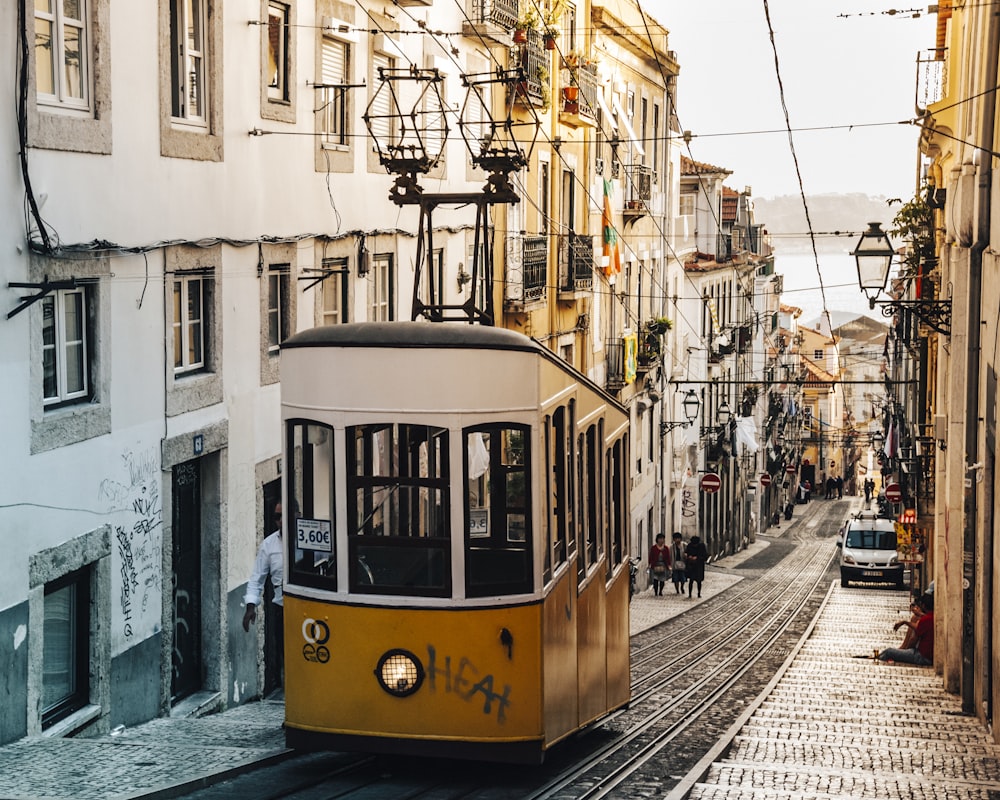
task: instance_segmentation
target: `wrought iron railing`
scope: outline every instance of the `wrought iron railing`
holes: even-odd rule
[[[507,304],[521,305],[545,299],[547,292],[547,265],[548,237],[544,235],[524,236],[516,235],[508,237],[506,244],[505,294]]]
[[[570,232],[561,236],[559,242],[559,290],[567,291],[589,290],[593,284],[593,274],[595,266],[593,236]]]
[[[551,78],[549,74],[550,57],[544,46],[542,34],[535,30],[527,30],[527,43],[518,46],[519,61],[517,62],[521,69],[521,80],[514,84],[513,90],[516,94],[516,99],[522,103],[537,106],[544,105],[551,86]]]
[[[510,29],[515,26],[518,16],[518,0],[471,0],[470,20],[475,24],[484,24],[491,23],[503,28]]]
[[[605,340],[606,366],[606,375],[605,384],[608,391],[617,392],[625,385],[625,350],[624,339]]]
[[[947,48],[922,51],[917,54],[917,68],[915,92],[915,102],[919,109],[926,109],[933,103],[940,101],[945,95],[947,83]]]

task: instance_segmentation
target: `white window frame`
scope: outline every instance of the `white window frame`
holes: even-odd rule
[[[87,398],[90,394],[90,356],[88,344],[89,320],[88,296],[86,286],[70,289],[54,290],[40,300],[43,318],[42,360],[44,376],[44,365],[47,353],[52,353],[54,358],[55,394],[46,394],[44,378],[42,383],[43,405],[52,406]],[[68,387],[69,378],[67,366],[71,359],[68,354],[71,349],[79,350],[78,360],[80,364],[82,386],[72,389]],[[79,336],[75,337],[67,328],[66,319],[68,301],[77,303],[80,317]],[[52,314],[53,340],[50,344],[45,342],[46,318],[47,314]]]
[[[695,213],[696,199],[696,193],[683,193],[679,195],[678,207],[679,216],[686,216],[693,217]]]
[[[369,321],[390,321],[394,320],[393,297],[393,259],[391,254],[377,254],[372,259],[372,264],[369,277]]]
[[[348,91],[346,86],[349,82],[352,55],[350,43],[333,37],[323,37],[321,45],[321,71],[319,83],[326,87],[319,91],[319,107],[317,111],[321,136],[321,144],[324,148],[339,149],[347,149],[349,145]]]
[[[209,33],[207,9],[208,0],[171,0],[171,42],[179,51],[171,54],[172,73],[171,78],[172,118],[176,122],[207,128],[208,124],[210,98],[208,88]],[[189,103],[192,87],[200,88],[200,107],[192,111]],[[192,13],[197,19],[188,18],[189,3],[193,6]],[[189,41],[187,31],[192,31],[194,41]],[[196,67],[192,70],[187,67],[192,61]]]
[[[206,308],[207,304],[206,281],[211,279],[207,276],[198,272],[198,274],[180,276],[174,279],[174,308],[173,319],[174,371],[175,375],[204,369],[206,362]],[[189,301],[192,288],[196,288],[200,308],[197,316],[192,315]],[[195,359],[190,356],[193,344],[197,345],[200,359]]]
[[[284,264],[271,265],[268,274],[267,297],[268,353],[277,353],[280,349],[280,345],[286,336],[285,327],[287,323],[286,317],[285,298],[287,290],[286,284],[289,273],[289,264]]]
[[[289,25],[290,9],[288,4],[271,0],[268,4],[268,61],[266,78],[268,98],[273,101],[285,102],[289,101],[289,75],[290,67],[289,44]]]
[[[391,115],[396,111],[392,108],[391,91],[379,91],[382,87],[382,83],[379,79],[379,67],[383,68],[386,72],[391,72],[395,67],[395,59],[387,54],[376,52],[372,54],[372,76],[371,80],[372,90],[369,110],[372,117],[371,128],[372,139],[384,139],[383,150],[387,150],[384,144],[392,144],[395,140],[397,133],[396,117]],[[377,149],[373,141],[373,150]]]
[[[346,298],[348,258],[323,258],[322,267],[330,272],[322,281],[322,294],[320,316],[320,321],[322,325],[344,324],[348,321],[347,317]]]
[[[91,106],[91,33],[89,29],[89,0],[77,0],[80,17],[74,18],[66,15],[64,0],[48,0],[49,9],[44,11],[35,7],[35,40],[36,92],[39,103],[89,112]],[[70,94],[70,81],[67,74],[68,48],[74,36],[79,43],[79,96]],[[43,73],[39,66],[46,48],[39,36],[42,27],[49,27],[48,68],[51,72],[52,93],[39,90],[39,78]]]

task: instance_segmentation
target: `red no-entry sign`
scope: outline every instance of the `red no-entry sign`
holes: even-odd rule
[[[707,473],[702,476],[700,484],[702,491],[708,493],[713,493],[718,492],[722,484],[720,476],[715,473]]]
[[[760,484],[763,486],[768,486],[772,483],[772,479],[769,473],[763,473],[760,477]]]
[[[886,485],[885,490],[885,496],[887,501],[894,503],[900,502],[902,499],[902,493],[900,485],[897,483],[891,483]]]
[[[796,471],[796,467],[793,465],[788,465],[786,468],[786,472],[789,474],[794,474]]]

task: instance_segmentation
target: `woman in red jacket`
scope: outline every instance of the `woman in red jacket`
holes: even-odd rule
[[[648,561],[654,593],[661,596],[670,571],[671,563],[670,551],[665,542],[665,534],[659,533],[656,537],[655,543],[650,550]]]

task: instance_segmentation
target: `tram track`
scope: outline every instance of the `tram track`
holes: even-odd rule
[[[687,639],[704,643],[659,667],[680,666],[679,671],[654,682],[648,674],[638,680],[649,684],[638,693],[634,691],[632,706],[642,709],[656,701],[658,708],[647,711],[616,739],[589,755],[586,760],[561,773],[528,797],[532,800],[557,800],[564,797],[585,800],[607,797],[662,752],[664,748],[694,725],[751,670],[786,633],[794,619],[805,610],[810,599],[823,581],[832,556],[818,541],[802,545],[796,552],[802,554],[779,570],[768,591],[758,595],[745,611],[731,615],[735,598],[727,596],[724,610],[708,614]],[[668,633],[644,647],[654,649],[671,641]],[[777,598],[784,598],[779,606],[771,609],[766,619],[761,612]],[[715,633],[722,616],[729,620],[723,634]],[[659,693],[665,689],[675,690],[665,703]],[[732,632],[743,625],[747,632],[737,638]],[[678,687],[686,675],[696,676],[689,682]],[[714,631],[706,641],[703,635],[706,631]],[[789,576],[788,584],[780,581],[781,576]],[[749,588],[742,597],[753,596]],[[629,715],[629,710],[615,716]]]
[[[237,779],[239,786],[224,784],[189,795],[200,800],[239,796],[247,800],[356,800],[389,797],[411,800],[591,800],[608,797],[637,798],[662,794],[678,784],[766,685],[810,623],[823,598],[835,553],[831,532],[844,517],[844,503],[813,506],[789,539],[779,539],[743,567],[745,578],[714,597],[632,638],[630,674],[632,689],[631,704],[556,747],[542,766],[517,767],[412,758],[356,757],[345,754],[302,754],[274,768]]]

